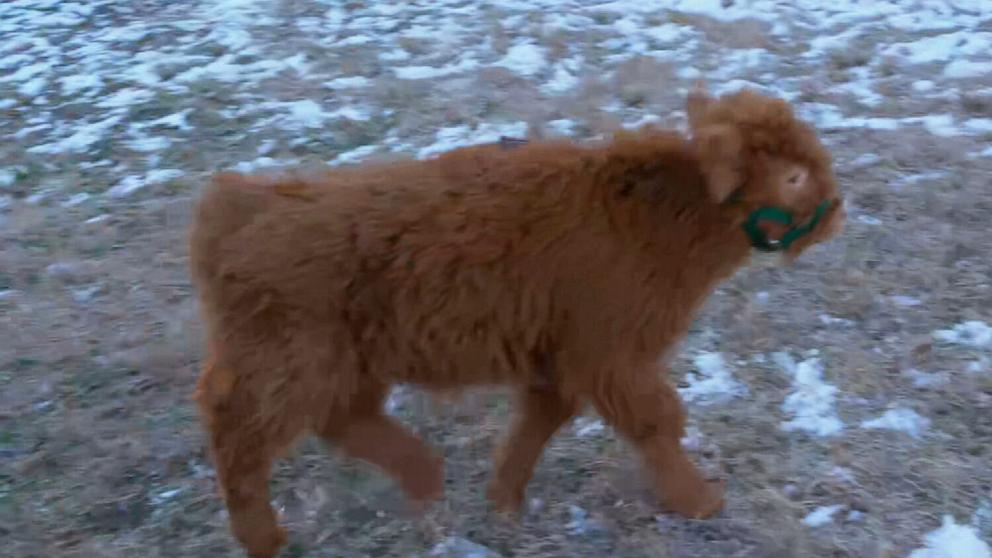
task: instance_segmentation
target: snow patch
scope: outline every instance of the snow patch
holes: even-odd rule
[[[117,198],[124,197],[133,193],[149,185],[165,182],[184,176],[184,172],[176,169],[154,169],[143,175],[135,175],[127,176],[107,191],[107,195]]]
[[[965,60],[954,60],[945,67],[943,73],[945,77],[952,79],[967,79],[980,77],[992,74],[992,63],[986,62],[976,62]]]
[[[11,170],[4,169],[0,169],[0,187],[7,187],[12,185],[16,182],[17,176],[15,172]]]
[[[916,369],[907,369],[904,374],[911,380],[914,387],[918,389],[928,389],[943,385],[948,380],[939,374],[921,371]]]
[[[576,74],[578,73],[582,65],[582,58],[574,58],[559,61],[555,64],[552,77],[549,81],[540,86],[540,90],[547,95],[560,95],[573,89],[578,85],[580,81]]]
[[[575,121],[568,119],[557,119],[546,122],[546,126],[557,135],[564,136],[569,136],[573,134],[577,124]]]
[[[992,346],[992,328],[986,322],[975,320],[970,320],[956,325],[950,329],[938,330],[934,332],[934,338],[939,341],[950,344],[959,345],[971,348],[984,348]]]
[[[124,108],[146,102],[155,96],[152,92],[144,89],[126,88],[117,91],[104,98],[96,104],[97,107],[104,108]]]
[[[483,123],[475,130],[465,125],[446,127],[439,130],[436,135],[436,141],[432,144],[419,150],[416,156],[421,159],[451,150],[459,147],[494,142],[498,141],[501,136],[518,137],[526,137],[528,126],[526,122],[521,122],[500,124]]]
[[[341,153],[330,162],[331,165],[336,165],[359,162],[360,161],[378,150],[378,146],[374,145],[366,145]]]
[[[685,377],[688,387],[678,389],[679,394],[688,402],[696,402],[703,405],[720,402],[746,394],[747,390],[746,386],[734,379],[727,366],[726,362],[719,353],[705,352],[698,355],[693,359],[696,372],[688,372]]]
[[[797,364],[788,354],[779,352],[772,355],[773,360],[784,370],[793,376],[793,392],[787,396],[781,407],[782,411],[794,417],[782,424],[783,431],[804,431],[816,436],[826,437],[836,435],[844,428],[833,407],[838,388],[823,381],[823,368],[818,358],[814,356]]]
[[[930,427],[930,420],[920,415],[914,410],[906,408],[892,408],[887,411],[877,418],[866,420],[861,423],[861,428],[872,429],[880,429],[898,431],[903,432],[915,438],[919,437]]]
[[[291,165],[297,162],[295,159],[279,160],[264,156],[251,161],[242,161],[233,166],[233,170],[242,173],[252,173],[261,169],[272,168]]]
[[[330,88],[335,89],[360,88],[369,86],[371,82],[369,79],[362,76],[350,76],[348,77],[341,77],[325,82],[324,85]]]
[[[912,185],[924,182],[928,182],[940,180],[945,178],[950,174],[945,171],[930,171],[902,177],[893,184],[899,187]]]
[[[148,126],[159,126],[177,129],[181,131],[189,131],[193,129],[188,123],[187,120],[188,115],[192,112],[192,109],[186,109],[180,112],[165,116],[149,122]]]
[[[90,90],[98,90],[102,88],[104,84],[103,80],[98,76],[91,74],[81,74],[62,77],[60,80],[62,85],[62,96],[73,96],[83,91]]]
[[[163,150],[167,148],[171,145],[171,141],[165,137],[146,137],[132,140],[127,143],[128,147],[133,150],[143,152],[151,152]]]
[[[163,491],[157,494],[153,494],[151,498],[151,502],[156,505],[162,505],[175,498],[182,492],[182,489],[177,488]]]
[[[74,195],[61,204],[64,207],[73,207],[83,203],[91,197],[90,194],[83,192],[74,194]]]
[[[826,525],[832,521],[834,515],[844,507],[841,505],[831,505],[817,508],[805,516],[803,520],[803,523],[810,527],[820,527]]]
[[[50,143],[35,146],[27,149],[29,153],[55,154],[69,152],[85,152],[95,143],[103,139],[106,133],[122,119],[122,115],[116,115],[97,122],[77,124],[74,128],[78,131],[65,139]]]
[[[514,72],[528,77],[538,73],[547,65],[543,49],[531,43],[524,43],[512,46],[508,49],[506,55],[499,61],[494,64],[494,66],[506,68]]]
[[[458,537],[450,537],[436,544],[430,551],[429,558],[503,558],[498,553],[484,546],[464,538]]]
[[[922,301],[918,298],[910,296],[902,295],[893,295],[891,298],[892,302],[898,306],[905,308],[915,307],[921,305]]]
[[[478,62],[470,56],[466,56],[455,63],[440,67],[424,66],[416,66],[396,67],[392,69],[399,79],[411,80],[430,79],[446,76],[471,70],[478,67]]]
[[[969,526],[957,524],[951,515],[945,515],[942,520],[942,525],[924,536],[924,546],[911,552],[906,558],[992,558],[992,550],[989,545],[979,538],[975,529]]]
[[[587,437],[596,436],[603,433],[605,430],[605,425],[601,419],[586,417],[577,417],[573,424],[573,428],[576,435],[580,437]]]
[[[992,33],[965,31],[958,31],[924,38],[911,42],[893,44],[882,50],[882,54],[888,56],[903,56],[909,63],[918,64],[946,61],[963,57],[986,54],[992,50]]]

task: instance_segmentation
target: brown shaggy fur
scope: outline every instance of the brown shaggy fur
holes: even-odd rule
[[[409,383],[437,391],[475,385],[512,385],[519,395],[519,415],[499,456],[488,493],[498,509],[516,510],[544,445],[587,402],[638,448],[663,505],[689,517],[706,517],[722,507],[721,487],[708,483],[682,451],[684,408],[665,378],[666,361],[708,294],[750,258],[751,246],[740,225],[749,212],[762,205],[780,205],[807,219],[821,200],[836,200],[816,231],[789,250],[789,257],[839,232],[844,215],[827,152],[785,102],[746,91],[716,100],[696,91],[688,101],[692,139],[668,130],[625,133],[601,146],[584,147],[561,141],[539,141],[508,148],[495,144],[458,149],[431,160],[395,162],[329,170],[319,175],[268,177],[221,173],[204,192],[191,233],[191,263],[207,326],[209,357],[197,390],[233,532],[253,557],[273,557],[286,538],[271,507],[267,483],[272,460],[304,432],[314,432],[349,455],[369,461],[390,474],[415,502],[425,503],[442,495],[442,463],[427,445],[382,411],[383,401],[392,383]],[[798,165],[808,171],[808,180],[800,190],[788,188],[778,174]]]

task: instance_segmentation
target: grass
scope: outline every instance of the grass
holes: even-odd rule
[[[741,273],[709,302],[683,355],[706,347],[706,331],[719,332],[723,354],[746,356],[758,351],[822,347],[830,381],[844,388],[839,410],[850,431],[839,444],[780,432],[778,406],[790,386],[769,363],[734,368],[754,396],[716,408],[693,408],[690,415],[704,442],[695,458],[707,469],[730,480],[727,512],[711,522],[686,522],[660,514],[639,480],[635,456],[609,432],[583,439],[566,431],[549,446],[528,494],[545,506],[518,526],[493,527],[482,495],[492,449],[506,423],[509,407],[505,397],[480,395],[482,403],[457,404],[434,416],[419,394],[408,400],[401,415],[447,454],[448,498],[423,521],[411,522],[403,517],[403,502],[388,480],[361,464],[342,461],[317,442],[304,443],[294,459],[280,464],[272,482],[295,540],[288,556],[325,556],[317,549],[332,548],[342,556],[401,556],[424,549],[444,533],[458,533],[509,556],[585,555],[601,551],[623,556],[647,556],[647,547],[681,557],[722,548],[728,552],[865,555],[884,549],[907,551],[911,533],[928,527],[945,511],[965,520],[992,479],[984,465],[992,427],[980,418],[992,395],[988,378],[957,375],[955,368],[969,358],[940,347],[921,365],[936,373],[954,375],[955,381],[931,392],[916,393],[885,369],[899,368],[912,347],[884,342],[890,335],[902,339],[908,326],[920,333],[948,325],[958,311],[932,308],[911,317],[881,310],[879,299],[906,283],[906,268],[925,270],[916,282],[943,285],[943,300],[963,298],[971,308],[989,296],[986,287],[965,281],[956,267],[945,265],[947,247],[959,242],[970,247],[969,263],[989,273],[982,222],[969,219],[950,229],[892,218],[926,192],[911,189],[897,196],[879,187],[854,199],[886,224],[886,250],[879,251],[879,238],[857,228],[790,271],[759,267]],[[30,295],[8,312],[19,334],[4,340],[7,354],[18,355],[2,364],[2,385],[15,419],[5,419],[0,451],[14,472],[0,477],[0,523],[10,526],[15,556],[30,555],[31,549],[54,548],[69,555],[121,556],[169,541],[156,555],[171,555],[167,548],[182,548],[185,556],[237,556],[222,517],[198,425],[188,397],[196,373],[197,337],[183,328],[196,320],[185,275],[181,229],[167,226],[156,211],[132,207],[127,226],[106,232],[102,245],[120,248],[79,253],[94,262],[105,289],[93,302],[68,312],[59,310],[62,284],[24,279],[41,275],[52,254],[71,255],[74,247],[59,230],[76,237],[81,225],[53,206],[8,235],[3,285]],[[934,421],[934,434],[922,441],[855,428],[858,419],[882,411],[887,400],[911,400]],[[813,533],[798,521],[816,506],[838,504],[864,514],[864,520],[836,522]],[[569,506],[580,506],[604,526],[602,532],[568,535]],[[814,316],[823,312],[857,321],[856,328],[824,328]],[[981,185],[963,180],[954,195],[989,203]],[[830,478],[833,463],[850,467],[854,484]],[[771,306],[747,303],[758,289],[770,291]],[[189,190],[164,189],[159,195],[186,201]],[[938,250],[919,252],[921,234]],[[47,380],[52,389],[41,397],[37,389]],[[748,312],[732,311],[745,301]],[[675,375],[689,368],[680,362]]]
[[[403,500],[388,479],[310,439],[276,467],[271,486],[293,539],[285,557],[421,557],[441,539],[462,536],[508,557],[613,556],[620,558],[715,556],[904,556],[948,513],[965,523],[992,491],[989,450],[992,441],[992,374],[965,372],[970,364],[992,354],[933,344],[930,333],[967,318],[990,320],[992,259],[987,230],[992,159],[969,159],[989,138],[935,138],[915,127],[896,132],[847,130],[832,134],[839,172],[854,213],[842,238],[812,251],[792,269],[779,269],[762,260],[730,280],[708,302],[674,364],[672,382],[679,383],[697,351],[720,350],[751,395],[722,405],[690,408],[691,428],[699,434],[691,454],[707,472],[729,480],[726,511],[712,521],[687,521],[662,513],[646,490],[633,452],[609,430],[583,437],[567,427],[548,446],[528,491],[528,509],[521,524],[506,523],[489,512],[483,495],[494,450],[512,412],[505,393],[473,394],[443,406],[414,391],[403,398],[397,414],[446,455],[447,495],[423,520],[407,519]],[[683,107],[673,67],[641,57],[587,78],[589,83],[559,98],[542,97],[531,82],[505,75],[457,76],[449,80],[402,82],[378,64],[374,48],[349,49],[344,75],[378,67],[367,91],[335,93],[334,103],[361,101],[396,113],[362,122],[328,124],[294,149],[299,133],[274,126],[252,130],[253,114],[230,119],[218,111],[243,103],[234,86],[205,79],[183,94],[162,94],[127,117],[146,121],[189,108],[196,135],[169,129],[173,144],[161,154],[161,166],[186,170],[188,175],[120,201],[98,197],[67,211],[61,198],[78,191],[103,192],[146,155],[118,161],[117,137],[83,156],[58,159],[30,156],[14,143],[0,145],[0,166],[18,172],[0,228],[0,291],[14,291],[0,300],[0,533],[8,556],[124,557],[137,555],[202,558],[243,555],[230,537],[190,395],[198,372],[201,330],[186,270],[185,228],[191,205],[206,172],[255,157],[262,140],[272,140],[274,153],[324,161],[360,145],[381,143],[390,132],[413,145],[430,144],[438,127],[485,120],[575,120],[579,136],[589,137],[649,112],[664,116]],[[842,437],[825,440],[781,431],[781,403],[791,389],[790,379],[764,357],[781,349],[797,355],[820,348],[828,382],[841,388],[836,409],[846,426]],[[867,64],[902,91],[928,74],[845,50],[824,63],[794,59],[776,70],[810,82]],[[705,27],[696,60],[717,69],[726,49],[768,46],[757,25],[721,38],[727,26],[672,13],[654,20]],[[986,115],[983,98],[913,95],[889,101],[877,111],[898,116],[954,112],[958,117]],[[859,421],[881,414],[891,403],[913,408],[933,421],[924,438],[858,428]],[[562,53],[582,53],[597,74],[607,29],[549,34]],[[320,84],[282,75],[255,96],[283,100],[328,94]],[[806,514],[828,504],[842,506],[832,523],[814,530],[801,523]],[[518,39],[492,15],[481,33],[503,49]],[[913,387],[903,374],[912,367],[947,380],[926,390]],[[950,177],[896,188],[903,176],[929,169],[949,170]],[[87,270],[64,279],[45,272],[53,262],[87,263]],[[815,97],[857,115],[854,100],[815,87]],[[865,152],[881,155],[881,163],[855,170],[844,165]],[[115,162],[79,173],[75,163],[97,157]],[[891,303],[896,294],[921,298],[922,305],[903,309]],[[20,112],[9,111],[4,126],[28,127]],[[616,13],[592,12],[596,25],[613,25]],[[415,55],[431,46],[412,39],[400,44]],[[823,314],[854,321],[850,326],[823,324]],[[98,288],[88,301],[76,302],[73,290]],[[50,188],[48,200],[35,205],[24,198]],[[86,117],[86,105],[80,101],[61,108]],[[622,108],[610,115],[599,108],[619,99]],[[855,218],[863,213],[882,223],[870,226]],[[287,57],[301,46],[286,38]],[[86,220],[103,213],[111,218],[87,225]]]

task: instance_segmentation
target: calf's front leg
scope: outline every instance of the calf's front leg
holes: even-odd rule
[[[602,382],[591,396],[594,405],[606,421],[637,447],[643,459],[649,479],[662,503],[667,508],[681,515],[692,518],[707,518],[718,512],[723,507],[722,484],[708,482],[683,451],[680,441],[684,434],[684,410],[677,393],[661,376],[657,369],[646,369],[611,377],[609,382]]]

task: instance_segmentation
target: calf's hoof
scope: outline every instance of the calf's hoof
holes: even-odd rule
[[[498,481],[492,481],[487,490],[487,497],[493,510],[499,514],[509,519],[513,519],[519,517],[524,495],[524,490],[506,488]]]
[[[443,458],[435,457],[418,464],[413,464],[403,480],[403,488],[409,498],[411,511],[416,516],[421,516],[432,503],[444,497],[444,481]]]
[[[287,543],[287,537],[285,531],[282,527],[277,527],[271,530],[254,532],[245,532],[237,533],[238,538],[242,544],[250,558],[275,558],[278,554],[281,547]]]
[[[690,519],[708,519],[717,513],[723,508],[724,502],[723,496],[725,487],[725,481],[704,481],[694,487],[684,487],[663,496],[662,503],[669,510]]]

